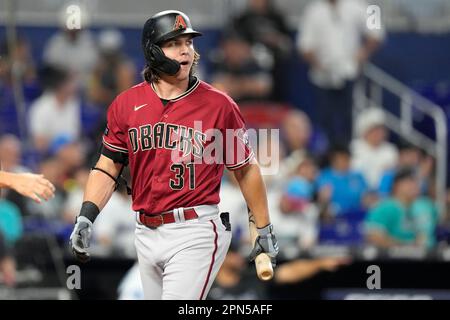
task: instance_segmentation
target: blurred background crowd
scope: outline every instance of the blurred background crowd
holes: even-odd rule
[[[73,12],[65,10],[72,2],[50,0],[28,1],[0,0],[0,158],[2,170],[13,172],[41,172],[56,186],[56,198],[39,205],[11,191],[3,191],[0,200],[0,290],[0,298],[20,297],[83,298],[83,289],[76,294],[42,289],[35,296],[31,288],[65,288],[66,265],[73,263],[67,248],[68,239],[82,202],[83,191],[90,170],[98,156],[108,106],[117,94],[142,81],[141,71],[145,62],[140,49],[141,27],[148,17],[163,9],[177,9],[187,13],[196,29],[200,29],[204,35],[193,43],[201,56],[197,76],[230,95],[239,105],[249,128],[280,130],[280,140],[256,140],[257,155],[272,149],[271,159],[280,159],[278,174],[265,176],[271,216],[280,245],[280,263],[272,285],[264,285],[255,278],[253,266],[245,259],[249,251],[247,209],[233,175],[225,174],[221,192],[221,210],[230,212],[233,229],[233,244],[210,294],[211,299],[245,299],[291,297],[275,294],[274,286],[291,286],[313,278],[321,272],[332,272],[370,256],[404,254],[422,259],[445,259],[450,236],[450,205],[447,125],[450,119],[450,2],[445,0],[372,1],[381,11],[362,0],[279,0],[151,1],[117,1],[80,1],[82,29],[67,29],[67,20]],[[134,216],[126,189],[116,191],[95,223],[93,253],[97,257],[99,274],[107,276],[109,266],[117,266],[117,274],[111,277],[113,291],[106,295],[100,284],[91,285],[88,298],[141,298],[137,268],[128,269],[134,262]]]

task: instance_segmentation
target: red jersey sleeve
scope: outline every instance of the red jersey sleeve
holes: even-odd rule
[[[127,136],[126,132],[123,128],[123,126],[120,121],[121,120],[118,116],[118,109],[119,105],[116,98],[109,107],[107,114],[107,125],[105,131],[103,135],[103,145],[108,149],[114,152],[128,153],[128,150],[126,140]]]
[[[232,170],[236,170],[244,167],[250,164],[254,159],[254,153],[252,147],[251,147],[247,130],[245,126],[245,123],[238,106],[233,102],[228,113],[225,117],[225,121],[224,148],[224,159],[227,169]]]

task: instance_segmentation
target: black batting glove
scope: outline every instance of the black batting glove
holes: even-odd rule
[[[271,259],[272,265],[274,268],[276,265],[276,256],[278,255],[279,249],[278,245],[277,240],[273,232],[273,226],[274,225],[270,224],[263,228],[257,228],[258,236],[255,241],[254,247],[249,257],[250,261],[253,261],[258,255],[262,253],[266,253]]]

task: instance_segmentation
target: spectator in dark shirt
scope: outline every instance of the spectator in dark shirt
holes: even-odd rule
[[[253,57],[250,45],[246,40],[236,33],[232,33],[223,37],[221,48],[221,54],[215,62],[215,72],[212,77],[212,82],[213,86],[227,93],[237,102],[244,102],[258,100],[267,100],[270,96],[272,85],[272,81],[269,73],[258,65],[257,61]]]
[[[289,34],[290,31],[285,20],[285,16],[275,7],[275,1],[269,0],[249,0],[248,5],[246,10],[236,17],[233,21],[232,27],[255,47],[265,49],[268,53],[272,62],[271,68],[274,85],[273,94],[273,98],[278,101],[282,101],[285,99],[284,88],[286,88],[286,66],[288,59],[292,54],[293,42]]]

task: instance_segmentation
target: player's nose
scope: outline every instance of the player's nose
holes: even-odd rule
[[[189,47],[185,44],[181,46],[180,50],[180,54],[183,55],[188,55],[189,53]]]
[[[190,43],[187,41],[183,41],[181,46],[180,47],[181,54],[187,54],[185,55],[189,54]]]

